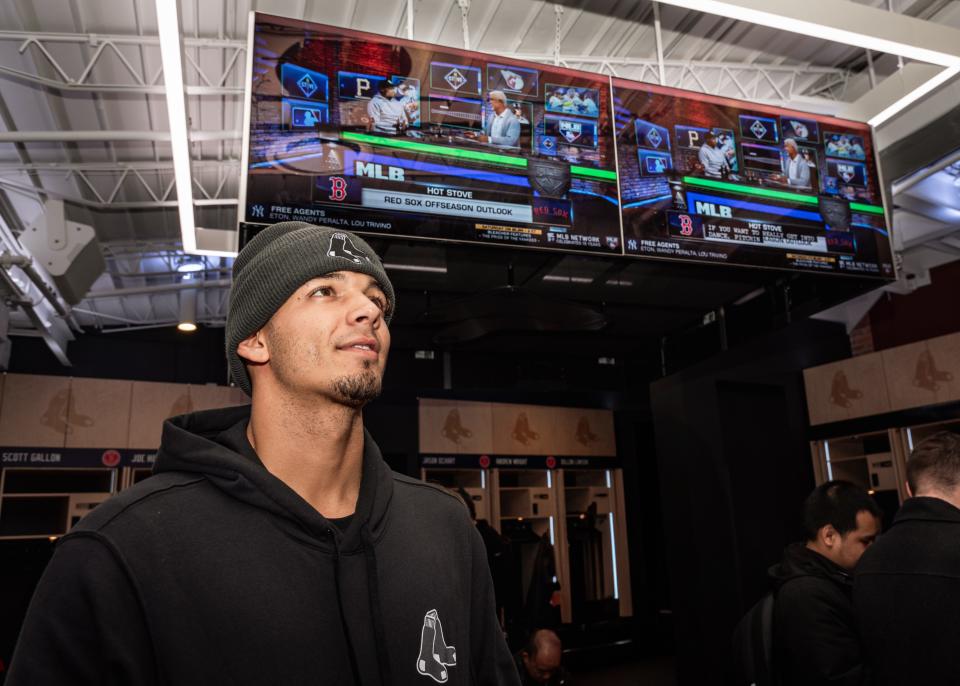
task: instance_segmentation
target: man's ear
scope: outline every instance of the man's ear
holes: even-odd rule
[[[910,487],[909,482],[905,482],[905,487],[908,497],[909,498],[915,497]]]
[[[841,540],[841,536],[832,524],[826,524],[819,530],[818,535],[822,543],[828,548],[830,548]]]
[[[237,352],[238,356],[248,363],[257,364],[263,364],[269,361],[270,357],[266,337],[263,332],[262,328],[250,336],[240,342],[237,348]]]

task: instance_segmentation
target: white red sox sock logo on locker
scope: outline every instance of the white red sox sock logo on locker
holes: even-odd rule
[[[449,676],[447,668],[456,666],[456,648],[445,643],[442,626],[436,608],[425,614],[422,630],[420,652],[417,662],[417,670],[420,675],[428,676],[438,683],[447,683]]]
[[[355,246],[347,235],[343,233],[337,232],[332,235],[327,253],[328,257],[338,257],[349,260],[355,264],[361,264],[363,259],[369,261],[369,257],[363,252]]]

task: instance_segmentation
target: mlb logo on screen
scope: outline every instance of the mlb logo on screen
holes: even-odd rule
[[[561,120],[559,124],[559,129],[562,136],[570,143],[572,143],[580,138],[582,134],[582,124],[578,122],[574,122],[566,120]]]
[[[647,167],[649,172],[659,174],[666,171],[666,164],[663,158],[657,157],[652,157],[647,159]]]
[[[837,167],[839,176],[847,183],[851,182],[856,176],[856,169],[853,165],[841,163],[839,162]]]

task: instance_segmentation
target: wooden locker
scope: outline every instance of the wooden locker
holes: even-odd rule
[[[3,387],[3,411],[0,415],[0,445],[11,447],[64,447],[68,433],[77,430],[76,422],[72,421],[69,414],[70,377],[55,376],[8,374]]]
[[[133,381],[129,438],[129,448],[155,451],[159,447],[164,419],[193,410],[187,385],[166,383]]]
[[[72,426],[72,431],[68,432],[66,438],[66,447],[79,448],[128,448],[129,426],[133,382],[129,381],[104,379],[74,378],[71,383],[68,411]]]

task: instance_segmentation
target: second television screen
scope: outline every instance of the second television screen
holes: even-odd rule
[[[622,245],[608,78],[511,60],[258,14],[253,33],[253,72],[245,199],[241,221],[254,224],[299,219],[363,232],[620,254]]]
[[[614,85],[625,253],[652,257],[893,278],[892,254],[868,125],[615,79]]]

